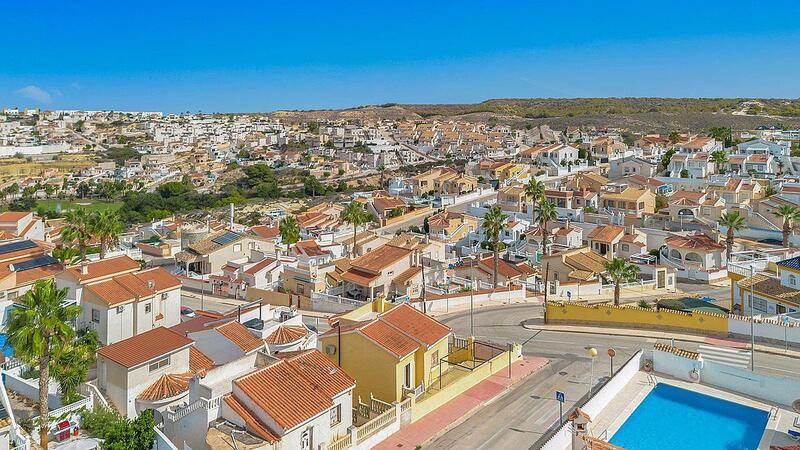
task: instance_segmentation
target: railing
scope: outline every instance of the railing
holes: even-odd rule
[[[350,433],[348,433],[338,439],[331,442],[328,446],[328,450],[344,450],[352,446],[352,438]]]
[[[359,442],[368,438],[395,421],[397,417],[395,408],[391,408],[385,412],[358,429],[356,435]]]
[[[94,399],[99,400],[100,404],[107,409],[111,409],[111,406],[96,386],[90,382],[88,382],[83,385],[85,388],[85,395],[91,395]]]
[[[403,401],[402,401],[400,405],[400,409],[401,413],[404,412],[408,411],[411,407],[411,399],[407,399]]]
[[[188,415],[200,409],[209,410],[215,409],[220,407],[222,399],[222,395],[211,399],[202,398],[188,405],[183,408],[173,412],[168,410],[164,411],[163,416],[173,422],[177,422]]]
[[[394,406],[390,404],[382,401],[371,396],[370,403],[370,410],[376,413],[381,414]]]
[[[0,368],[6,371],[22,366],[26,363],[20,360],[15,358],[11,358],[0,364]]]

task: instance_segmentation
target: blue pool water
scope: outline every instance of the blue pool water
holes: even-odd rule
[[[3,349],[4,344],[5,345],[7,337],[5,333],[0,333],[0,348],[6,358],[11,357],[14,351],[10,348],[6,349]]]
[[[756,450],[766,426],[768,418],[768,412],[679,388],[659,382],[611,439],[610,443],[631,450],[659,449],[682,450]]]

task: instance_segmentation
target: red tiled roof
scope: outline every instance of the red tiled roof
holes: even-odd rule
[[[262,225],[257,225],[250,228],[249,231],[261,237],[269,239],[275,238],[279,236],[280,234],[278,227],[274,227]]]
[[[407,304],[401,304],[384,313],[381,317],[382,320],[387,322],[416,339],[421,341],[429,346],[434,344],[451,333],[451,329],[447,326],[437,321]]]
[[[224,402],[231,408],[231,410],[244,420],[247,430],[255,434],[259,437],[271,443],[275,443],[280,441],[280,437],[260,422],[258,418],[244,405],[240,402],[232,395],[229,394],[223,397]]]
[[[243,272],[249,275],[253,275],[256,274],[263,269],[276,261],[274,258],[265,258],[258,262]]]
[[[188,391],[188,385],[193,376],[191,372],[177,374],[166,374],[161,376],[153,383],[142,391],[137,397],[137,399],[147,401],[157,401],[173,397]]]
[[[305,337],[307,333],[307,329],[301,325],[295,326],[281,325],[271,334],[264,340],[269,344],[280,345],[289,344]]]
[[[127,368],[132,368],[157,358],[174,352],[182,348],[192,345],[193,341],[182,335],[164,327],[159,327],[132,337],[98,349],[98,354]]]
[[[693,234],[695,235],[679,236],[671,236],[665,240],[665,244],[672,247],[690,249],[717,250],[722,250],[726,248],[724,246],[705,234]]]
[[[67,271],[80,281],[90,280],[101,277],[113,275],[125,272],[137,270],[141,267],[138,262],[125,255],[117,257],[104,259],[92,262],[86,263],[88,273],[84,275],[81,271],[81,265],[69,267]]]
[[[201,373],[205,371],[214,367],[215,365],[214,361],[207,355],[195,347],[193,345],[189,350],[189,368],[192,373]]]
[[[605,242],[610,242],[624,234],[625,230],[624,227],[619,226],[615,225],[603,225],[597,227],[591,231],[587,237],[588,239],[600,241]]]
[[[216,331],[232,342],[245,352],[249,352],[257,349],[263,346],[263,342],[247,330],[247,328],[237,321],[231,321],[215,327]]]
[[[375,320],[360,328],[360,332],[388,351],[399,357],[403,357],[415,351],[420,347],[420,343],[411,338],[387,323],[380,320]]]
[[[347,387],[340,392],[355,386],[354,382],[345,372],[334,365],[320,353],[319,357],[307,358],[303,356],[284,359],[234,380],[234,396],[245,396],[268,415],[282,430],[289,430],[330,409],[333,405],[331,392],[344,383]],[[316,349],[309,351],[319,353]]]

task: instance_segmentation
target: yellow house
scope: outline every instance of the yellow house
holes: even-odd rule
[[[391,305],[379,299],[372,303],[337,318],[333,328],[319,337],[321,347],[324,353],[357,381],[353,399],[368,400],[372,396],[385,402],[402,401],[408,392],[424,390],[449,369],[449,363],[441,361],[447,357],[449,340],[453,330],[407,304]]]
[[[509,162],[498,167],[494,169],[494,178],[500,182],[504,182],[507,180],[518,179],[525,169],[522,165]]]

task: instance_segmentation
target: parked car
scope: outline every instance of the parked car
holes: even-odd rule
[[[195,312],[190,308],[185,306],[181,306],[180,312],[182,316],[186,317],[193,318],[196,316]]]

